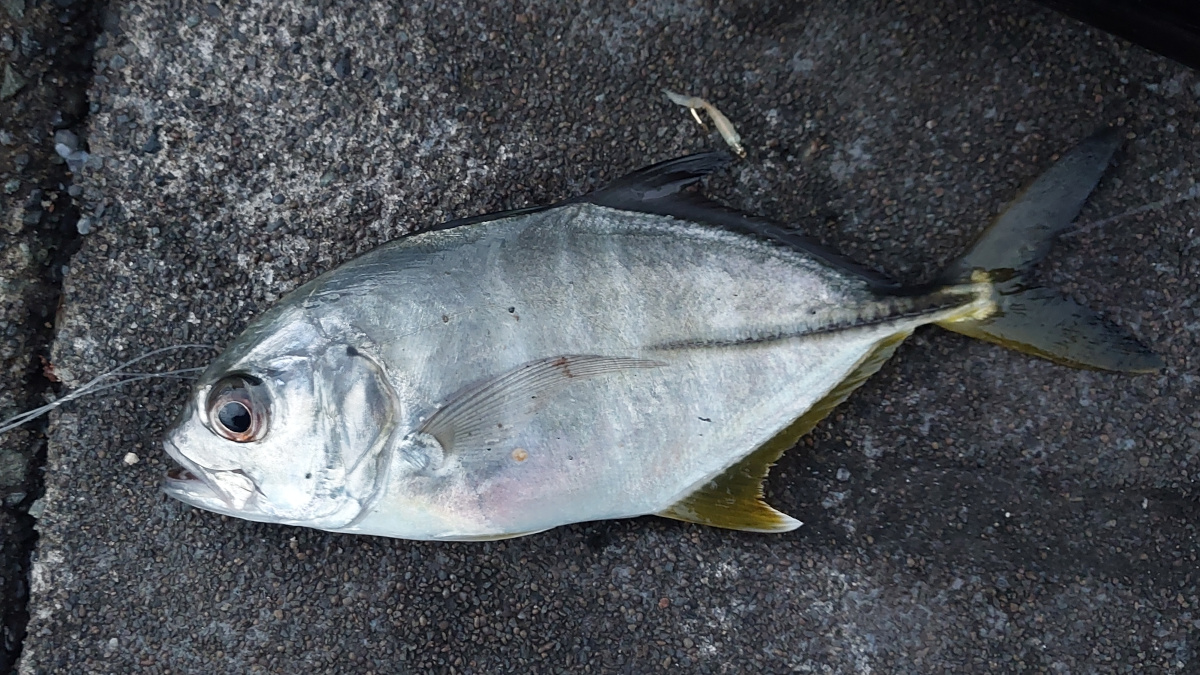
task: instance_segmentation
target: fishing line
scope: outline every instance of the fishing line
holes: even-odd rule
[[[66,403],[86,395],[92,394],[134,382],[157,378],[192,380],[195,373],[202,371],[204,367],[193,367],[155,372],[129,372],[124,370],[132,365],[161,354],[182,349],[199,349],[216,350],[212,345],[184,344],[160,348],[143,354],[121,364],[115,368],[92,379],[77,389],[47,404],[0,421],[0,435],[41,416]],[[121,378],[111,382],[115,378]]]
[[[1195,200],[1200,197],[1200,183],[1193,185],[1185,192],[1175,197],[1157,201],[1105,218],[1086,223],[1061,234],[1059,238],[1063,238],[1081,235],[1106,226],[1121,219],[1163,209],[1182,203]]]

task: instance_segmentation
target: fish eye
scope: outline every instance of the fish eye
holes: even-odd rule
[[[239,401],[229,401],[222,406],[218,412],[218,422],[227,430],[239,434],[247,432],[251,425],[251,415],[247,406],[243,403]]]
[[[243,375],[234,375],[226,378],[217,383],[211,391],[207,405],[208,416],[212,430],[222,437],[235,442],[244,443],[257,440],[263,436],[266,429],[267,406],[260,396],[255,396],[255,388],[262,383],[255,378]]]

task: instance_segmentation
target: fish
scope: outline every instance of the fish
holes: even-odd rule
[[[731,121],[718,109],[712,104],[703,98],[679,94],[663,88],[664,95],[674,103],[688,108],[694,119],[703,129],[708,130],[697,110],[704,110],[708,115],[719,133],[735,154],[742,159],[747,155],[740,135],[736,130]]]
[[[165,494],[198,508],[247,520],[404,539],[482,541],[526,535],[573,523],[650,515],[749,532],[783,533],[802,523],[765,502],[763,481],[772,465],[882,365],[916,328],[930,324],[1073,367],[1132,373],[1157,372],[1165,363],[1136,338],[1065,296],[1032,283],[1029,272],[1076,217],[1121,143],[1121,131],[1110,127],[1080,142],[1031,184],[934,283],[904,287],[783,226],[721,206],[700,194],[696,184],[731,161],[726,153],[704,152],[648,166],[587,195],[557,203],[450,222],[389,242],[300,286],[258,317],[205,369],[163,444],[176,464],[162,482]]]

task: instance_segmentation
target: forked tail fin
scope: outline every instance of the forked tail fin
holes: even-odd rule
[[[1024,274],[1047,254],[1055,237],[1070,226],[1102,176],[1121,141],[1121,131],[1108,127],[1080,143],[1066,154],[1011,203],[981,236],[972,249],[950,266],[940,281],[950,284],[984,280],[993,282],[996,311],[986,319],[962,319],[940,323],[944,328],[1073,367],[1124,372],[1154,372],[1165,366],[1162,360],[1133,337],[1081,305],[1050,290],[1028,284]]]

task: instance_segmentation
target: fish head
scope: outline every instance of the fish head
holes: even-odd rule
[[[363,351],[321,330],[303,317],[295,315],[272,326],[253,325],[204,372],[164,442],[164,449],[180,466],[168,472],[162,489],[170,496],[200,508],[248,520],[331,529],[342,527],[358,518],[381,487],[387,468],[386,447],[397,420],[397,400],[378,362]]]

